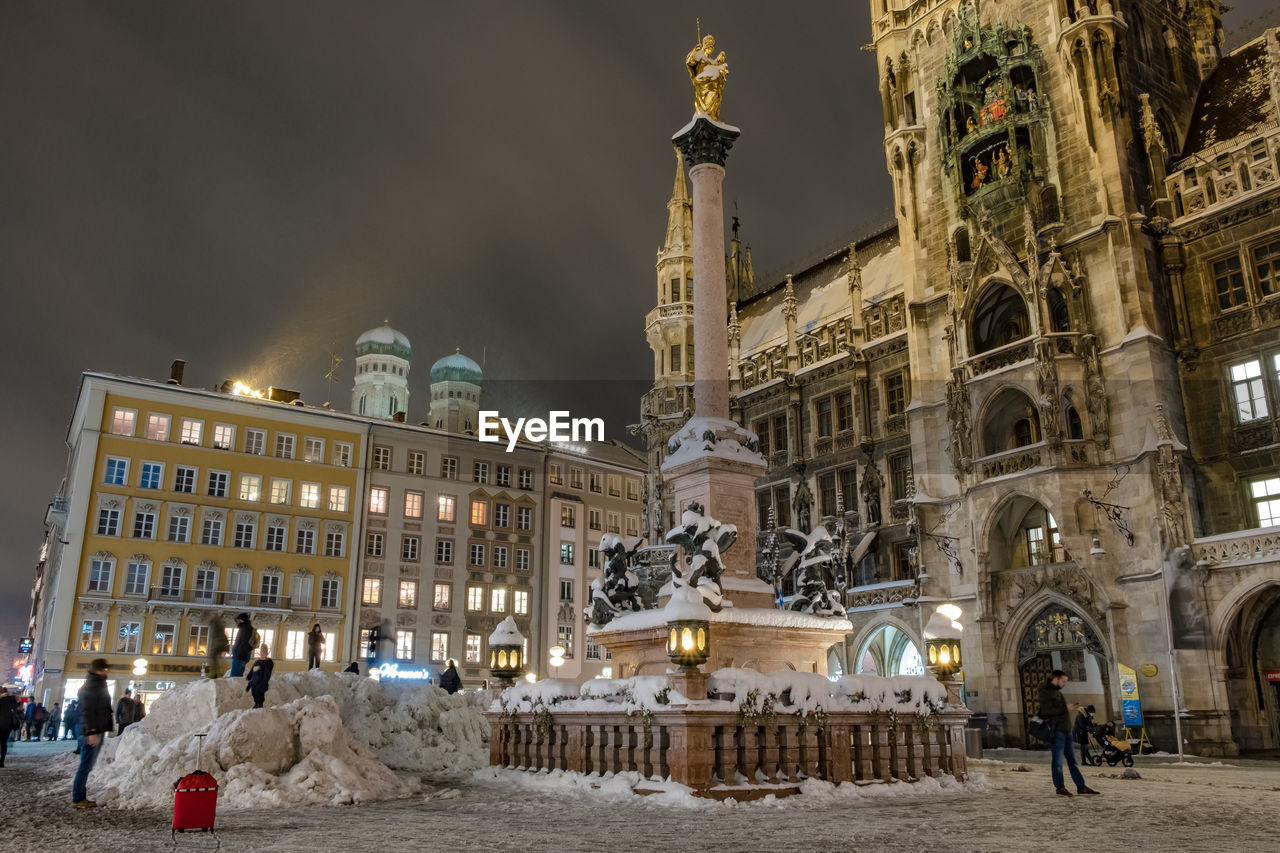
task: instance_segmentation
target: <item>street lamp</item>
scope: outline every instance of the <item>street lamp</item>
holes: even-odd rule
[[[948,602],[938,607],[930,619],[924,630],[927,664],[934,669],[939,679],[945,682],[950,680],[952,675],[963,666],[961,647],[962,625],[956,620],[961,613],[960,608]]]
[[[700,593],[692,587],[680,586],[675,589],[663,612],[666,619],[668,632],[667,651],[669,658],[681,669],[672,679],[673,684],[681,694],[692,700],[706,699],[707,675],[698,668],[710,658],[709,625],[712,613]]]
[[[489,637],[491,674],[501,687],[510,687],[516,678],[520,677],[524,670],[523,652],[525,639],[520,633],[512,616],[507,616]]]

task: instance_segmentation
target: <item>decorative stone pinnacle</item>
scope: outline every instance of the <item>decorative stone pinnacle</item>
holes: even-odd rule
[[[678,147],[690,168],[707,163],[723,167],[730,149],[740,135],[740,131],[727,125],[718,124],[700,115],[672,138],[673,143]]]
[[[792,277],[789,273],[786,277],[786,287],[784,293],[783,308],[784,318],[789,321],[795,321],[797,314],[798,299],[795,295],[792,281]]]

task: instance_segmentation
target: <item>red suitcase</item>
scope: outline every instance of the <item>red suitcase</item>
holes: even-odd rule
[[[175,783],[175,794],[173,824],[173,833],[195,830],[213,832],[214,826],[218,788],[218,782],[211,774],[199,769],[184,776]],[[196,735],[201,739],[205,735]]]

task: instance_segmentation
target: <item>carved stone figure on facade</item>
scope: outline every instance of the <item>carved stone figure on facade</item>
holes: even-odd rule
[[[812,494],[808,486],[807,478],[802,475],[799,480],[793,504],[795,515],[799,528],[803,530],[810,530],[811,514]]]
[[[973,162],[973,177],[970,184],[971,188],[975,190],[984,185],[987,179],[989,168],[981,159],[975,158]]]
[[[706,34],[701,40],[689,53],[686,59],[686,66],[695,91],[695,112],[719,122],[724,84],[729,71],[724,50],[715,55],[715,40],[711,34]]]
[[[643,605],[638,593],[639,579],[632,567],[641,539],[634,537],[623,537],[613,534],[604,534],[600,544],[600,550],[604,564],[601,577],[594,579],[591,585],[591,604],[583,614],[592,625],[604,626],[619,614],[643,610]]]
[[[680,525],[667,532],[665,539],[667,543],[680,546],[688,562],[689,575],[686,579],[673,556],[672,581],[676,586],[686,585],[698,590],[714,613],[722,609],[723,595],[720,579],[724,569],[720,555],[736,541],[738,533],[735,525],[722,523],[706,514],[701,504],[695,501],[683,512]]]
[[[1056,445],[1062,441],[1060,408],[1057,371],[1053,343],[1047,339],[1043,338],[1036,341],[1035,350],[1037,376],[1038,406],[1044,438],[1051,445]]]
[[[881,494],[883,482],[877,466],[873,461],[869,461],[863,475],[860,490],[866,509],[867,526],[878,526],[882,523],[881,504]]]

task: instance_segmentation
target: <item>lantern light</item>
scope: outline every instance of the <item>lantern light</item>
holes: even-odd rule
[[[709,625],[711,613],[700,593],[690,586],[676,587],[664,610],[668,628],[667,650],[669,658],[686,672],[692,672],[709,659]]]
[[[490,659],[489,670],[500,685],[509,686],[523,674],[525,662],[523,659],[525,639],[518,629],[513,616],[507,616],[489,637]]]
[[[960,642],[963,626],[956,620],[962,612],[958,606],[948,602],[938,607],[926,626],[924,632],[927,665],[934,669],[940,679],[947,680],[962,667],[962,659]]]

